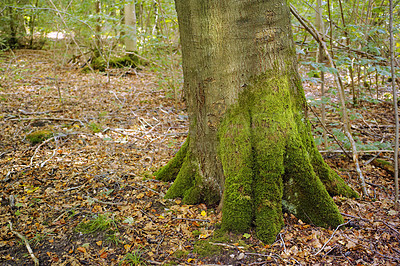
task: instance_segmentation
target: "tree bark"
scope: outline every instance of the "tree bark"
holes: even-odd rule
[[[258,236],[263,242],[271,243],[283,225],[282,209],[289,211],[304,221],[320,226],[337,226],[343,219],[329,194],[357,195],[323,160],[314,143],[307,117],[307,105],[297,68],[288,6],[284,0],[244,0],[240,1],[224,0],[176,0],[182,47],[184,79],[184,93],[186,98],[190,122],[188,139],[174,158],[155,174],[161,180],[175,180],[167,193],[166,198],[182,197],[184,202],[191,204],[203,202],[222,206],[222,227],[227,230],[244,231],[255,225]]]
[[[127,36],[125,36],[125,42],[126,50],[129,51],[136,51],[137,49],[137,45],[136,24],[136,18],[135,5],[135,1],[133,0],[133,1],[129,3],[124,6],[124,16],[125,24],[127,27],[127,31],[126,29]]]

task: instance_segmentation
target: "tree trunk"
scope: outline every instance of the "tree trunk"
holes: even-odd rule
[[[136,24],[136,19],[135,4],[135,0],[130,3],[125,5],[124,8],[124,14],[125,26],[127,26],[127,31],[126,29],[127,36],[125,36],[125,42],[126,50],[129,51],[136,51],[137,49],[137,45]]]
[[[155,174],[161,180],[175,180],[165,197],[182,197],[184,202],[191,204],[203,202],[222,206],[222,225],[226,230],[245,231],[255,224],[258,237],[265,242],[272,243],[283,225],[282,209],[286,209],[304,221],[320,226],[336,226],[344,221],[328,192],[348,196],[358,196],[323,160],[314,143],[307,117],[306,99],[297,70],[288,6],[284,0],[244,0],[240,1],[222,0],[176,0],[182,47],[184,79],[184,89],[190,120],[188,140],[173,159]]]
[[[101,17],[100,19],[101,11],[101,0],[96,0],[95,3],[95,10],[97,18],[96,20],[95,33],[95,49],[94,54],[96,58],[100,56],[102,53],[101,31]]]

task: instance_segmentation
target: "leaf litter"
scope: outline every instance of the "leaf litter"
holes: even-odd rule
[[[228,233],[222,238],[217,238],[221,215],[215,212],[214,206],[198,205],[184,205],[179,199],[171,200],[163,199],[170,184],[155,180],[152,173],[167,162],[178,150],[186,138],[188,123],[184,105],[166,96],[167,92],[158,86],[158,78],[154,73],[143,70],[130,75],[117,74],[108,77],[102,73],[84,74],[59,62],[50,52],[21,50],[11,54],[3,53],[0,62],[0,200],[0,264],[5,265],[35,265],[25,243],[9,228],[25,237],[41,265],[158,265],[162,264],[199,265],[221,264],[226,265],[262,265],[266,264],[289,265],[321,264],[346,265],[396,265],[400,263],[399,229],[399,214],[393,207],[393,174],[388,170],[370,163],[362,166],[369,184],[370,198],[360,199],[334,198],[345,218],[346,224],[337,229],[325,229],[306,224],[292,215],[284,214],[285,225],[273,245],[266,245],[257,240],[252,231],[242,234]],[[377,104],[366,103],[357,111],[362,112],[364,121],[352,121],[353,125],[359,129],[360,137],[373,141],[392,138],[393,128],[378,125],[393,125],[390,105],[382,102]],[[354,188],[360,192],[354,165],[340,153],[325,153],[326,160]],[[34,144],[26,136],[39,131],[51,132],[51,135]],[[308,94],[318,95],[317,87],[305,86]],[[364,155],[364,163],[371,159],[371,155]],[[382,158],[391,156],[382,152]]]

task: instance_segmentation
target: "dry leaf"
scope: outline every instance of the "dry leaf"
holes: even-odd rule
[[[78,247],[77,250],[83,253],[86,253],[86,249],[83,247]]]

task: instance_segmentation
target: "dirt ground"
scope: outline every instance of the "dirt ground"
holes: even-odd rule
[[[399,213],[393,209],[394,192],[393,175],[390,167],[375,162],[380,158],[390,162],[391,153],[365,153],[362,157],[362,169],[368,183],[369,197],[361,199],[334,198],[347,222],[339,228],[325,229],[306,224],[292,215],[285,214],[285,225],[273,245],[266,245],[257,240],[252,231],[243,234],[225,233],[218,230],[221,217],[214,210],[214,206],[182,204],[179,199],[169,200],[162,198],[171,184],[155,180],[152,173],[167,162],[175,154],[186,138],[188,123],[184,105],[169,97],[164,87],[160,87],[160,76],[145,70],[114,70],[108,75],[101,73],[84,73],[72,66],[61,64],[53,52],[24,50],[0,55],[0,265],[34,265],[35,258],[43,265],[310,265],[398,265],[400,261],[400,234]],[[382,101],[377,103],[363,102],[357,109],[363,117],[353,121],[353,128],[361,140],[374,142],[393,139],[393,119],[390,105]],[[327,161],[355,190],[361,191],[354,165],[341,152],[323,153]],[[307,95],[318,94],[315,88],[306,85]],[[327,118],[335,119],[334,113]]]

